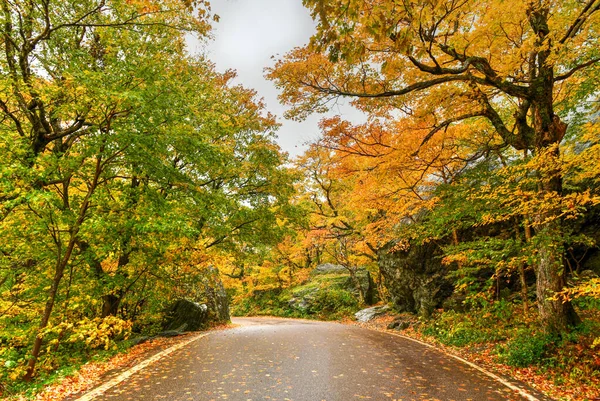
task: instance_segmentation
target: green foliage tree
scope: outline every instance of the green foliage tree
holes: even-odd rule
[[[252,91],[231,83],[234,73],[217,74],[209,61],[186,54],[186,34],[204,37],[210,28],[208,5],[201,1],[105,0],[51,2],[41,1],[2,1],[0,34],[4,48],[0,60],[1,165],[0,169],[0,229],[2,233],[0,266],[1,320],[22,339],[18,348],[30,347],[26,368],[18,371],[31,380],[41,354],[50,361],[63,342],[83,341],[82,331],[94,326],[126,328],[143,311],[157,311],[175,294],[168,286],[181,281],[183,275],[200,276],[222,252],[231,252],[248,243],[274,243],[280,235],[274,222],[285,211],[292,180],[283,165],[285,159],[274,142],[275,122]],[[116,335],[120,330],[106,330],[106,336]],[[38,321],[36,326],[18,325],[29,321]]]

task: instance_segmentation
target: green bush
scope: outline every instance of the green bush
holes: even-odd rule
[[[502,331],[499,331],[496,326],[490,324],[489,319],[474,313],[470,314],[465,314],[452,311],[448,311],[437,315],[432,319],[424,324],[422,331],[424,335],[432,336],[445,345],[449,345],[461,347],[473,344],[477,344],[502,340],[504,337]]]
[[[501,362],[511,366],[520,367],[525,367],[536,364],[540,365],[544,362],[545,358],[549,351],[553,349],[556,342],[556,338],[550,335],[543,333],[537,333],[527,330],[520,330],[507,344],[498,348],[498,352]]]
[[[271,290],[267,290],[255,291],[249,296],[241,299],[237,302],[231,305],[231,313],[235,316],[262,315],[284,316],[285,314],[286,303],[282,299],[281,294],[281,290],[277,289],[273,289]]]
[[[299,318],[310,318],[328,320],[335,320],[350,316],[359,309],[359,302],[353,292],[339,286],[346,285],[348,277],[331,277],[323,275],[313,281],[298,287],[286,289],[274,289],[255,291],[244,297],[240,297],[231,304],[231,313],[235,316],[268,315],[273,316]],[[309,305],[306,309],[292,306],[289,301],[293,298],[300,299],[304,298],[309,301]]]
[[[593,297],[589,296],[583,296],[574,299],[573,304],[577,307],[582,310],[600,310],[600,299],[598,298]]]
[[[324,288],[318,289],[307,313],[317,315],[322,318],[333,319],[338,319],[353,314],[358,308],[358,301],[350,291],[340,289]]]

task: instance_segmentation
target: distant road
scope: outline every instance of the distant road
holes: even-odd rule
[[[424,345],[402,338],[353,326],[331,323],[269,318],[237,318],[232,321],[240,326],[233,329],[215,332],[189,344],[135,374],[96,399],[101,400],[188,400],[209,401],[214,400],[251,401],[266,400],[321,401],[384,400],[471,400],[475,401],[498,400],[526,400],[524,396],[473,368]]]

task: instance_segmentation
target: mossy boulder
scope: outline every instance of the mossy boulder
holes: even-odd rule
[[[204,293],[204,301],[208,307],[209,319],[211,322],[222,323],[230,322],[230,317],[229,302],[227,293],[220,278],[219,272],[215,267],[210,267],[202,282]]]
[[[434,309],[441,307],[444,300],[453,294],[453,285],[447,277],[447,268],[441,262],[442,251],[434,242],[422,244],[413,244],[407,249],[396,250],[394,244],[390,243],[379,252],[379,265],[394,308],[399,312],[407,312],[416,313],[422,316],[430,316]]]
[[[364,302],[368,304],[375,302],[376,296],[376,288],[369,272],[364,268],[356,268],[352,270],[340,265],[324,264],[316,267],[311,274],[309,279],[304,285],[294,288],[291,292],[291,296],[288,300],[289,307],[310,314],[325,311],[334,311],[338,308],[349,311],[358,308],[360,301],[359,284],[364,295]],[[351,275],[354,274],[355,280]]]
[[[164,312],[164,319],[162,325],[162,329],[165,331],[196,331],[205,329],[208,327],[209,319],[208,307],[204,304],[200,304],[186,299],[178,299],[167,307]]]

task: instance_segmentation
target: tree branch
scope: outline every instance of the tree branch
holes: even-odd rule
[[[334,88],[322,86],[316,83],[312,83],[299,81],[300,84],[314,89],[320,92],[338,96],[343,96],[365,98],[379,98],[399,96],[414,92],[419,91],[438,85],[449,82],[462,81],[466,82],[472,80],[472,77],[467,75],[457,75],[455,76],[449,76],[416,83],[397,90],[385,91],[377,93],[355,92]]]
[[[567,72],[563,74],[559,75],[554,78],[554,82],[562,81],[563,80],[567,79],[573,75],[575,73],[580,70],[588,67],[600,61],[600,58],[596,58],[588,61],[584,63],[578,65]]]
[[[413,155],[417,155],[421,148],[423,146],[438,132],[443,129],[447,129],[451,124],[468,119],[476,117],[487,117],[487,113],[484,109],[483,111],[479,111],[462,115],[457,117],[446,120],[432,129],[425,137],[422,141],[417,150]]]
[[[594,4],[597,3],[597,0],[590,0],[582,10],[578,16],[575,20],[570,26],[564,36],[560,39],[559,43],[563,44],[569,39],[577,35],[578,32],[581,27],[592,14],[600,10],[600,1],[594,8]]]

